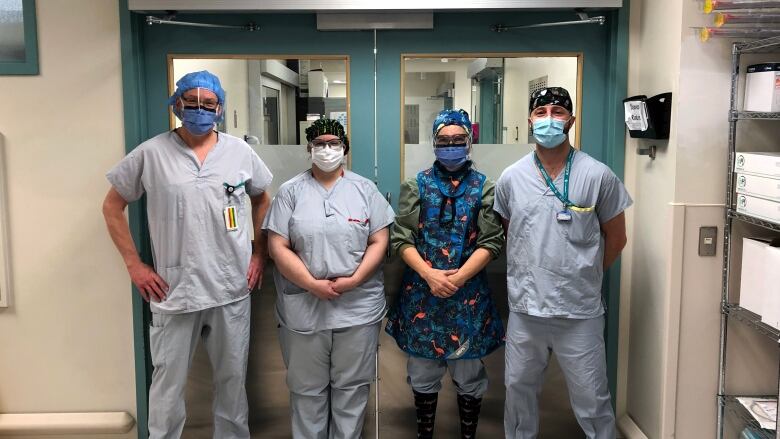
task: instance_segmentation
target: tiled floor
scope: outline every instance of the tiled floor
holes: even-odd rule
[[[275,296],[271,275],[267,272],[263,289],[253,295],[251,343],[247,385],[250,410],[250,427],[253,438],[281,439],[290,437],[288,393],[285,383],[285,370],[278,345],[276,323],[273,311]],[[405,355],[397,347],[393,339],[383,333],[380,350],[379,417],[379,436],[383,438],[402,439],[415,437],[415,416],[411,392],[405,380]],[[540,403],[541,419],[540,439],[576,439],[584,437],[570,409],[564,379],[554,358],[547,372]],[[208,359],[204,349],[198,349],[189,378],[187,401],[188,418],[183,438],[211,439],[211,373]],[[502,348],[485,359],[491,383],[488,392],[484,398],[478,433],[481,438],[503,438],[504,365]],[[449,379],[445,379],[444,389],[440,394],[435,433],[436,438],[459,438],[459,423],[454,389]],[[490,266],[491,284],[497,302],[505,319],[507,315],[504,266],[505,261],[497,260]],[[396,262],[385,268],[387,292],[395,293],[400,278],[401,264]],[[363,438],[376,438],[374,407],[374,388],[372,392]]]

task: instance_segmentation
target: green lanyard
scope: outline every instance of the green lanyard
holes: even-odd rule
[[[537,166],[544,178],[547,185],[554,194],[563,204],[564,210],[568,210],[571,207],[579,207],[568,199],[569,180],[574,153],[574,148],[571,148],[566,160],[564,175],[564,191],[562,195],[559,190],[558,190],[550,176],[544,168],[536,153],[534,153],[534,159]]]

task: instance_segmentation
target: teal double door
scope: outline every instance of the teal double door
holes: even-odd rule
[[[318,32],[315,14],[201,14],[176,17],[180,20],[230,24],[256,23],[261,30],[254,32],[179,26],[146,26],[145,16],[128,11],[125,4],[121,15],[126,142],[128,151],[147,138],[170,129],[170,116],[166,101],[170,93],[170,60],[173,55],[212,57],[238,56],[297,57],[346,56],[348,61],[349,129],[351,137],[351,170],[376,181],[381,192],[390,194],[396,201],[402,174],[403,57],[410,54],[443,54],[480,57],[491,54],[558,53],[577,53],[581,58],[580,86],[579,143],[584,151],[609,165],[620,177],[623,173],[624,133],[621,101],[626,92],[627,48],[627,9],[598,12],[607,17],[606,24],[560,27],[501,33],[492,32],[491,26],[497,24],[518,24],[573,20],[574,12],[505,12],[435,13],[433,30],[339,31]],[[151,374],[145,338],[144,305],[134,293],[136,365],[138,382],[139,435],[145,437],[146,390]],[[614,396],[617,358],[619,267],[613,267],[605,280],[605,299],[608,307],[607,334],[608,367]],[[150,248],[145,227],[144,207],[140,205],[130,209],[131,226],[140,248],[148,255]]]

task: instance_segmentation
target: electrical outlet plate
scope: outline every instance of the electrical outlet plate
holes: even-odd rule
[[[699,256],[716,256],[717,248],[717,240],[718,228],[714,226],[704,226],[700,227],[699,240],[699,247],[698,252]]]

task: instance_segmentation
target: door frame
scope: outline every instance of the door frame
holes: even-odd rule
[[[602,12],[609,17],[605,28],[609,35],[605,46],[607,71],[602,72],[606,77],[606,102],[604,123],[601,128],[605,145],[603,161],[620,177],[624,176],[625,142],[622,101],[627,92],[629,9],[629,2],[624,0],[622,9]],[[120,45],[122,60],[122,75],[125,149],[127,153],[148,138],[150,130],[147,118],[147,89],[156,85],[145,83],[146,59],[144,51],[144,30],[146,26],[141,15],[131,11],[128,6],[128,0],[119,0]],[[131,283],[133,322],[133,342],[135,354],[136,408],[138,438],[148,438],[148,387],[150,383],[152,366],[148,353],[148,332],[149,314],[148,307]],[[620,264],[618,260],[605,274],[606,303],[608,308],[616,311],[607,315],[607,327],[615,330],[607,330],[607,346],[617,346],[619,311],[619,294],[609,294],[620,290]],[[149,235],[146,222],[145,203],[144,198],[138,203],[132,203],[129,207],[129,220],[131,233],[144,261],[151,262]],[[617,349],[607,349],[607,360],[613,403],[618,394],[616,390],[618,366]],[[385,60],[380,58],[378,70],[384,74],[393,74],[397,69]],[[349,89],[364,93],[371,88],[367,83],[358,83],[351,79]],[[509,37],[501,43],[496,34],[482,39],[488,42],[492,41],[499,46],[513,44]],[[358,117],[362,123],[373,117],[373,111],[368,111]],[[368,170],[368,162],[364,158],[356,164],[363,172]],[[364,68],[370,58],[369,54],[361,54],[359,61]],[[381,92],[377,95],[380,105],[391,96]],[[385,123],[390,124],[396,121],[392,114]],[[380,187],[389,176],[380,176]],[[351,105],[349,129],[353,126]],[[477,12],[468,15],[482,19]],[[380,126],[380,138],[386,130]],[[440,17],[449,17],[451,13],[443,13]],[[361,138],[366,138],[366,133],[360,133]],[[388,163],[390,168],[399,164]],[[354,66],[350,59],[349,70]],[[230,43],[229,38],[221,44]],[[277,59],[283,55],[272,55]]]

